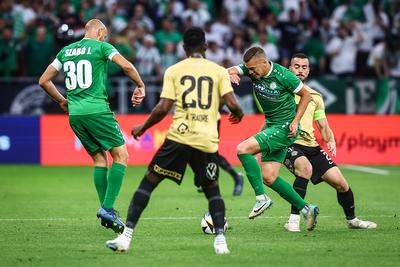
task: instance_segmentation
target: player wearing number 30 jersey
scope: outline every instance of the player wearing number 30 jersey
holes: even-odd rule
[[[72,129],[94,161],[94,172],[93,177],[101,206],[96,216],[101,218],[101,224],[107,228],[111,228],[116,232],[122,232],[124,225],[114,210],[114,205],[121,186],[128,159],[128,154],[123,137],[117,122],[109,107],[106,84],[107,74],[107,61],[111,60],[119,65],[128,77],[132,79],[137,85],[131,100],[133,106],[140,104],[145,95],[143,82],[133,65],[120,55],[114,47],[103,41],[107,35],[107,29],[101,21],[94,19],[88,22],[85,27],[85,37],[81,40],[65,47],[58,53],[56,58],[48,67],[40,78],[39,83],[47,93],[57,102],[64,111],[68,112],[70,125]],[[67,99],[59,92],[51,80],[57,76],[60,71],[64,72]],[[109,171],[105,151],[109,151],[113,159],[113,163]]]

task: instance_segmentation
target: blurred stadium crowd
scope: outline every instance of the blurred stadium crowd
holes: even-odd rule
[[[400,0],[223,0],[217,1],[205,0],[60,0],[0,0],[0,77],[9,76],[36,76],[40,75],[62,47],[83,37],[85,22],[92,18],[99,18],[109,27],[110,31],[108,40],[127,58],[135,64],[142,76],[152,76],[160,79],[165,69],[184,57],[181,41],[183,31],[190,26],[200,26],[206,30],[209,47],[207,54],[208,58],[224,66],[229,66],[240,63],[243,52],[248,47],[254,45],[262,46],[271,60],[287,66],[291,55],[296,52],[303,52],[309,54],[314,76],[329,74],[340,76],[392,78],[400,78]],[[110,62],[109,75],[120,75],[120,69]]]

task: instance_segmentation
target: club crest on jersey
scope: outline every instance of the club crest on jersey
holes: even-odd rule
[[[217,173],[218,167],[216,163],[208,163],[206,167],[206,175],[209,180],[216,180],[217,177]]]
[[[276,82],[272,81],[274,82],[271,82],[269,86],[271,90],[272,89],[273,90],[277,88],[277,86]]]

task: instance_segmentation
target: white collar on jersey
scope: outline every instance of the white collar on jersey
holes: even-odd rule
[[[266,78],[272,73],[273,65],[274,63],[271,61],[269,61],[269,62],[271,66],[269,72],[262,78]]]

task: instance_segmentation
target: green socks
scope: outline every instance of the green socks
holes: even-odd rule
[[[256,196],[265,194],[263,183],[261,169],[256,159],[250,154],[238,154],[238,157],[242,164],[245,170],[250,183],[253,188],[255,192]],[[293,188],[293,187],[282,178],[279,175],[274,182],[270,187],[275,191],[282,197],[298,209],[301,210],[306,206],[306,203],[300,196]]]
[[[262,180],[262,176],[261,169],[256,159],[250,154],[238,154],[238,157],[242,164],[244,168],[250,183],[253,188],[256,195],[263,195],[265,192]]]
[[[125,172],[126,166],[123,165],[119,163],[113,163],[110,170],[107,181],[107,189],[105,195],[105,197],[103,203],[103,208],[110,209],[114,207],[115,202],[120,190]]]
[[[103,167],[95,166],[94,169],[93,175],[93,179],[98,196],[101,205],[103,202],[105,197],[107,186],[107,167]]]
[[[285,181],[282,177],[278,176],[276,180],[274,182],[270,187],[275,191],[283,198],[293,205],[294,206],[299,210],[302,210],[306,205],[306,203],[300,196],[293,188],[290,184]]]

